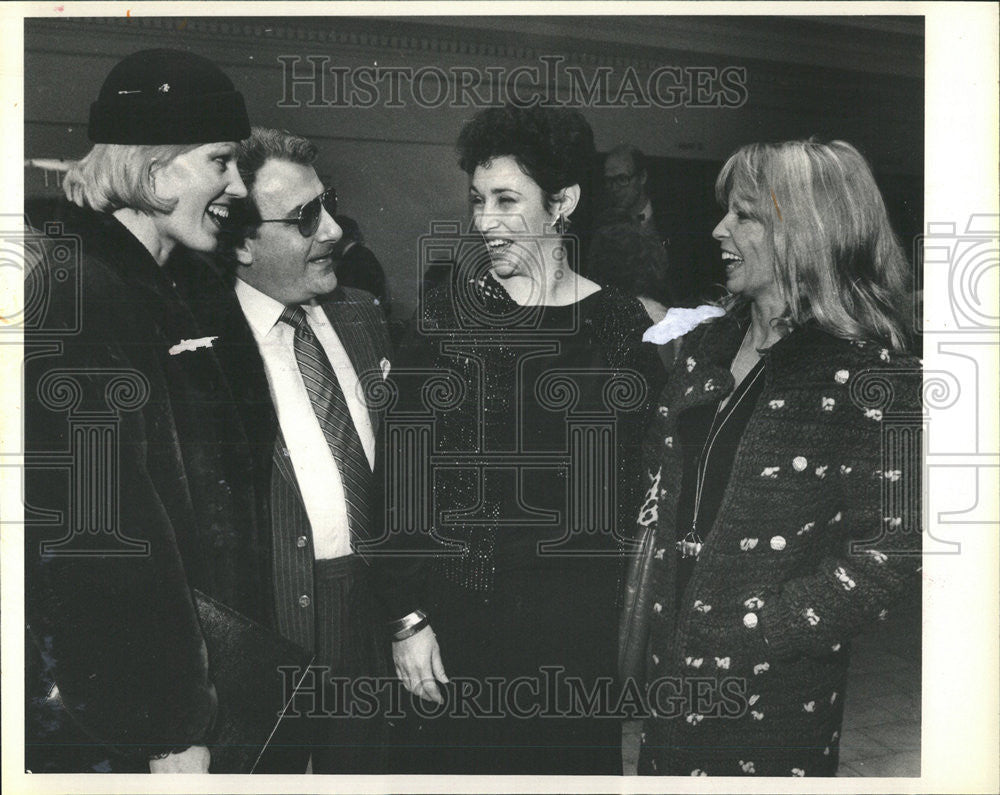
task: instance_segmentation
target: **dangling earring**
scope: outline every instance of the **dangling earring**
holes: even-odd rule
[[[554,231],[560,236],[565,235],[568,223],[565,217],[561,214],[559,214],[556,219],[551,225]]]

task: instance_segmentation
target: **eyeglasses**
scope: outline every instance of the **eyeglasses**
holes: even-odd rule
[[[321,194],[303,205],[296,218],[264,219],[258,223],[268,223],[277,222],[289,224],[296,224],[299,232],[303,237],[308,238],[315,234],[318,229],[322,208],[332,217],[337,213],[337,198],[335,189],[331,187],[327,189]]]
[[[633,174],[617,174],[619,175],[609,176],[604,178],[604,183],[605,187],[617,187],[619,188],[627,186],[632,179],[637,175]]]

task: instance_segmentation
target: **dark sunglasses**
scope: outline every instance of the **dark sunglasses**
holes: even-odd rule
[[[322,208],[332,217],[337,213],[337,198],[335,189],[331,187],[327,189],[321,194],[303,205],[296,218],[263,219],[258,223],[266,223],[277,222],[291,224],[296,224],[301,235],[306,238],[310,237],[315,234],[318,229]]]

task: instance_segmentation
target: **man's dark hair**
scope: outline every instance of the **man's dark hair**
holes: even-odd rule
[[[245,202],[252,215],[256,214],[259,222],[259,212],[253,194],[257,174],[266,162],[273,159],[309,166],[314,165],[318,152],[316,146],[305,138],[283,130],[253,126],[250,137],[238,143],[237,166],[248,192]]]
[[[283,130],[253,126],[249,137],[239,143],[237,151],[237,166],[247,190],[247,198],[231,201],[229,218],[220,233],[218,252],[226,269],[235,271],[237,267],[234,250],[250,238],[255,237],[262,219],[254,197],[253,190],[258,173],[267,161],[275,159],[308,166],[314,165],[319,151],[311,141]]]

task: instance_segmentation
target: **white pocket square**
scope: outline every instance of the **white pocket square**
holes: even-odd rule
[[[183,339],[178,343],[169,348],[168,353],[173,356],[186,351],[193,351],[199,348],[204,348],[213,347],[214,342],[219,336],[206,337],[194,339]]]
[[[390,361],[384,357],[380,361],[380,366],[382,378],[384,380],[388,377],[391,367]]]

